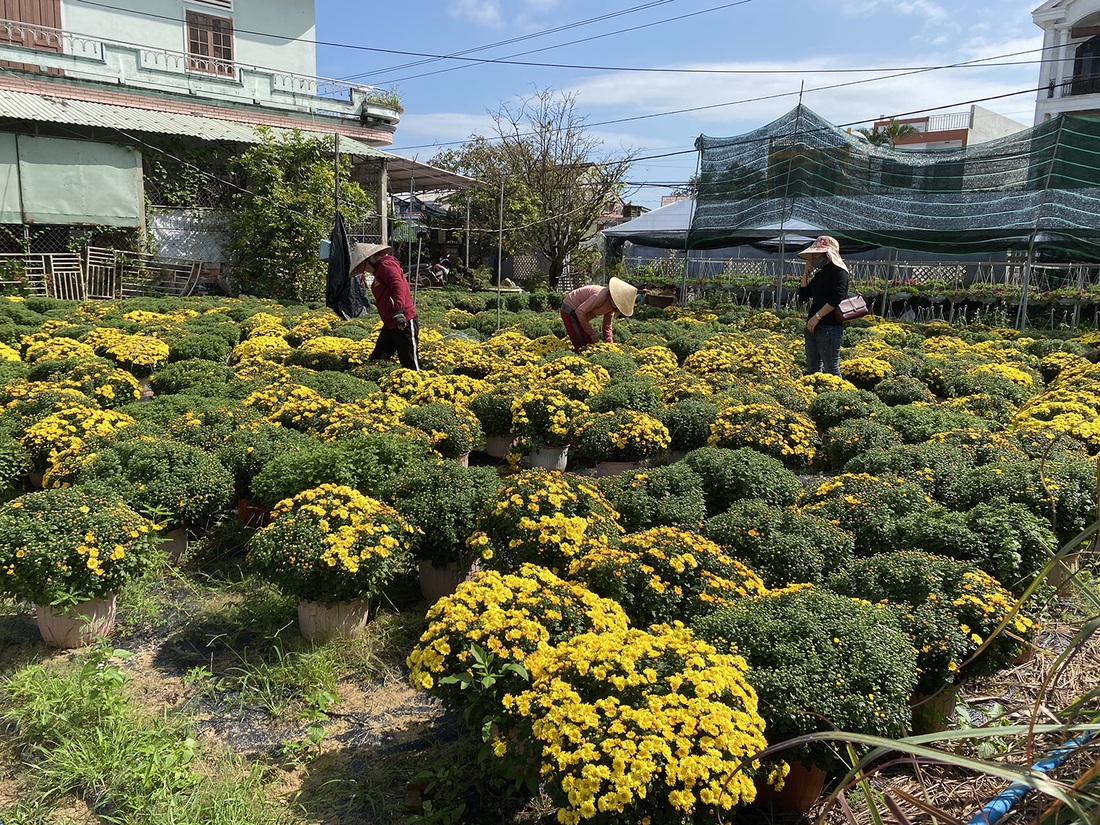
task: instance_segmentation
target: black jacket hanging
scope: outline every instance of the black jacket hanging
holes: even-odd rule
[[[365,289],[357,278],[349,276],[350,262],[350,245],[341,212],[336,211],[334,227],[330,236],[330,247],[326,288],[326,305],[341,318],[347,320],[368,314],[371,310],[370,300]]]

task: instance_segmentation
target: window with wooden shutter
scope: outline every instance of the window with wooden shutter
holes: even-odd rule
[[[233,54],[233,29],[231,20],[188,10],[186,17],[188,38],[188,66],[190,70],[231,77],[234,75]]]

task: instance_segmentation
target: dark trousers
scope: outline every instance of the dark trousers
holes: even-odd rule
[[[411,370],[419,371],[419,354],[418,341],[419,327],[418,318],[414,317],[407,323],[403,329],[395,327],[383,327],[379,335],[375,346],[370,356],[371,361],[388,359],[396,353],[402,366]]]

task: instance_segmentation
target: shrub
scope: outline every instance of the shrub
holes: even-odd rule
[[[863,419],[853,419],[834,426],[827,430],[822,441],[823,451],[828,460],[828,466],[835,470],[843,470],[856,457],[870,451],[882,451],[900,445],[901,439],[897,432],[880,422]]]
[[[265,420],[258,412],[232,404],[218,407],[201,407],[194,411],[189,411],[166,425],[165,431],[169,437],[182,443],[198,447],[209,453],[216,453],[237,430],[243,427],[255,426]]]
[[[917,444],[926,442],[936,434],[952,430],[970,428],[989,429],[988,422],[976,416],[941,406],[900,405],[880,410],[874,414],[874,420],[891,427],[899,433],[906,444]]]
[[[445,458],[456,458],[469,452],[483,442],[484,438],[479,421],[475,415],[464,408],[444,403],[430,403],[422,406],[413,406],[404,411],[402,418],[405,423],[422,431],[426,434],[433,450]]]
[[[742,658],[720,653],[684,628],[644,631],[624,628],[579,635],[555,647],[546,646],[527,659],[532,681],[526,690],[505,700],[507,710],[520,720],[520,741],[534,742],[542,761],[538,771],[558,812],[558,822],[575,824],[584,821],[677,823],[687,821],[714,821],[755,795],[753,780],[740,766],[765,745],[762,719],[757,715],[755,697],[746,682]],[[508,743],[500,740],[495,750],[499,757],[508,754]]]
[[[702,638],[745,657],[749,667],[746,677],[757,693],[769,740],[772,744],[819,731],[837,730],[896,739],[906,734],[910,721],[908,700],[917,680],[916,654],[891,611],[814,588],[804,588],[743,600],[698,621],[695,629]],[[795,750],[800,760],[833,771],[846,769],[828,743],[815,743]]]
[[[854,544],[851,534],[824,519],[783,507],[777,507],[760,500],[734,502],[726,512],[708,519],[702,527],[702,535],[720,545],[731,556],[743,562],[758,574],[768,587],[782,587],[790,584],[807,582],[819,585],[851,562]]]
[[[586,356],[591,362],[604,368],[610,376],[613,382],[623,380],[635,375],[639,364],[630,356],[623,352],[610,350],[590,352],[586,350]]]
[[[469,539],[470,548],[482,554],[482,567],[511,573],[525,563],[537,564],[559,574],[564,573],[572,559],[595,547],[617,543],[621,532],[616,513],[596,487],[583,479],[540,469],[531,469],[510,477],[486,503],[479,516],[476,531]]]
[[[582,416],[576,423],[576,433],[573,442],[581,454],[592,461],[632,462],[653,459],[665,451],[669,443],[669,435],[663,424],[657,419],[649,415],[628,409]]]
[[[201,359],[220,364],[225,364],[234,345],[221,336],[210,334],[189,334],[178,337],[173,337],[169,346],[168,361],[174,362],[192,359]]]
[[[469,409],[478,419],[485,434],[498,436],[510,434],[512,425],[512,407],[514,396],[499,390],[477,394],[470,402]]]
[[[940,441],[932,441],[925,443],[869,450],[853,458],[845,468],[848,473],[881,476],[897,476],[919,484],[937,501],[952,507],[957,506],[961,499],[965,473],[973,467],[974,459],[966,450]]]
[[[1012,460],[976,467],[967,471],[960,479],[959,508],[967,509],[1000,497],[1023,505],[1031,512],[1044,518],[1054,531],[1060,545],[1067,543],[1097,519],[1095,495],[1096,466],[1092,461],[1072,460],[1058,461]]]
[[[529,450],[545,446],[563,446],[572,439],[575,421],[589,410],[583,402],[570,399],[561,391],[545,389],[531,389],[515,397],[512,403],[512,424],[511,431],[522,438]]]
[[[230,370],[223,364],[198,358],[184,360],[178,360],[154,372],[150,377],[150,385],[157,394],[172,394],[198,384],[227,383]]]
[[[335,442],[336,462],[348,468],[351,481],[351,486],[368,496],[384,500],[391,498],[393,486],[412,464],[425,459],[430,455],[430,447],[426,440],[418,438],[418,430],[396,428],[389,432],[350,436]]]
[[[715,404],[696,398],[685,398],[667,407],[659,416],[669,432],[671,450],[685,453],[706,446],[714,423],[717,416],[718,408]]]
[[[277,451],[251,481],[250,492],[252,497],[269,506],[308,490],[325,485],[351,486],[353,479],[353,469],[335,444],[323,444],[300,434],[302,439],[300,448],[292,452]]]
[[[702,487],[702,479],[682,461],[672,465],[643,470],[632,471],[601,479],[596,483],[618,515],[623,531],[631,533],[658,526],[669,526],[690,529],[697,528],[706,517],[706,505]]]
[[[341,403],[353,403],[379,394],[379,386],[373,382],[358,378],[344,372],[326,370],[317,372],[305,371],[300,375],[296,375],[295,379],[302,385],[311,388],[325,398],[329,398]]]
[[[107,439],[120,430],[133,425],[135,420],[127,415],[110,410],[90,409],[80,406],[75,406],[60,410],[27,427],[20,441],[34,469],[38,471],[45,471],[57,455],[75,446],[93,439]]]
[[[1021,639],[1031,635],[1035,623],[1018,612],[978,659],[963,665],[995,631],[1014,609],[1014,599],[993,578],[970,563],[922,552],[899,551],[858,559],[847,570],[831,579],[830,588],[844,595],[890,605],[916,651],[919,676],[916,691],[923,694],[931,694],[967,675],[984,675],[1002,668],[1022,651]]]
[[[303,434],[265,421],[252,424],[229,433],[215,452],[217,458],[233,476],[235,493],[239,496],[247,496],[251,493],[250,485],[269,462],[280,456],[287,456],[308,450],[318,446],[314,440]],[[266,500],[272,504],[288,496]]]
[[[593,412],[602,413],[620,410],[629,410],[650,415],[658,413],[664,406],[660,390],[652,378],[640,376],[609,385],[587,399],[587,404]]]
[[[860,389],[871,389],[879,382],[895,375],[895,369],[889,361],[882,358],[863,356],[843,361],[840,365],[841,376]]]
[[[755,497],[780,506],[794,503],[802,493],[803,489],[798,477],[776,460],[750,449],[733,450],[705,447],[687,453],[684,463],[702,479],[708,515],[716,515],[726,511],[732,502]]]
[[[800,502],[801,511],[828,520],[853,534],[856,554],[864,556],[883,552],[894,547],[898,520],[911,513],[919,512],[927,508],[926,494],[919,485],[896,478],[846,473],[825,480],[812,492],[807,493]]]
[[[376,596],[407,563],[413,530],[391,507],[347,487],[324,485],[280,502],[272,511],[272,522],[253,536],[249,543],[248,563],[255,571],[285,594],[296,599],[330,603]]]
[[[864,390],[853,391],[832,391],[822,392],[813,399],[809,405],[808,414],[819,430],[823,432],[841,423],[854,419],[868,419],[875,410],[882,409],[884,405],[875,394]]]
[[[141,438],[127,441],[117,440],[91,458],[77,477],[78,484],[103,483],[118,491],[129,506],[170,527],[184,527],[193,530],[201,529],[221,509],[227,505],[233,493],[233,477],[217,459],[197,448],[167,439],[159,440]]]
[[[897,375],[879,382],[874,388],[873,392],[882,402],[889,406],[896,406],[917,403],[931,403],[935,401],[935,397],[926,384],[914,377],[907,375]]]
[[[137,400],[140,396],[139,383],[131,374],[114,366],[109,360],[93,356],[41,360],[27,369],[27,378],[31,381],[51,381],[57,386],[76,389],[93,399],[103,409],[112,409]]]
[[[569,576],[584,582],[597,594],[612,599],[622,606],[633,626],[642,627],[678,621],[686,622],[747,595],[764,593],[763,581],[752,570],[729,556],[714,542],[690,532],[671,527],[658,527],[625,536],[617,546],[603,546],[589,550],[570,564]]]
[[[713,425],[709,443],[714,447],[731,449],[750,448],[779,460],[785,465],[797,469],[805,468],[813,461],[817,434],[813,422],[804,415],[773,404],[733,405],[720,410]]]
[[[153,526],[114,495],[101,490],[76,489],[68,488],[29,493],[0,506],[0,593],[42,605],[70,605],[111,594],[142,574],[150,565],[154,549]]]
[[[478,516],[486,502],[499,488],[499,477],[493,467],[464,467],[455,461],[425,460],[412,465],[393,485],[392,500],[395,508],[418,532],[413,542],[413,555],[418,559],[431,561],[436,567],[465,562],[471,553],[465,542],[474,531]]]
[[[559,644],[576,634],[591,631],[603,633],[625,628],[628,622],[620,607],[612,601],[598,597],[579,584],[569,582],[536,565],[524,564],[514,573],[483,571],[472,580],[460,583],[454,594],[441,598],[427,611],[428,626],[407,659],[410,684],[415,688],[429,691],[480,734],[484,721],[502,717],[504,695],[518,692],[526,686],[524,662],[539,648]]]

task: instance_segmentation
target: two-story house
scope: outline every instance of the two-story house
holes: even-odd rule
[[[316,35],[314,0],[0,0],[0,252],[61,245],[74,226],[126,227],[160,234],[158,247],[183,254],[188,222],[197,221],[198,235],[217,239],[202,209],[156,210],[158,225],[146,226],[147,206],[168,204],[149,171],[159,162],[188,162],[240,150],[257,141],[257,125],[339,137],[340,152],[353,158],[357,180],[371,192],[379,208],[373,227],[361,228],[363,237],[386,239],[389,190],[407,191],[413,178],[418,190],[461,187],[467,180],[385,152],[400,120],[401,104],[390,91],[316,76]]]
[[[1062,113],[1100,117],[1100,0],[1048,0],[1032,12],[1033,21],[1044,31],[1043,49],[1035,116],[1036,125]]]

